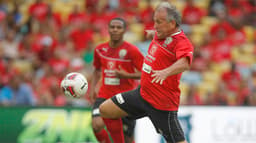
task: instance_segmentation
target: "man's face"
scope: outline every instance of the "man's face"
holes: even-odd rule
[[[109,28],[108,28],[111,40],[116,41],[118,41],[123,38],[123,35],[125,31],[124,24],[122,21],[118,20],[112,20],[109,25]]]
[[[163,39],[170,35],[170,34],[175,28],[176,23],[175,22],[174,20],[170,21],[167,21],[167,11],[164,9],[160,9],[156,11],[154,15],[154,28],[156,29],[157,35],[159,39]]]

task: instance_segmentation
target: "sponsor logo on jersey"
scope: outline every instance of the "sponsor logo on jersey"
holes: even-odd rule
[[[107,64],[107,68],[110,69],[114,69],[115,67],[115,63],[113,61],[109,61]]]
[[[164,42],[163,47],[167,47],[167,45],[171,43],[173,41],[172,37],[167,37],[165,41]]]
[[[107,52],[108,49],[105,47],[104,47],[101,49],[105,52]]]
[[[124,59],[125,55],[126,57],[127,51],[126,49],[122,49],[119,51],[119,55],[120,59]]]
[[[153,44],[150,49],[149,53],[152,55],[154,55],[155,51],[156,53],[157,47],[157,46]]]

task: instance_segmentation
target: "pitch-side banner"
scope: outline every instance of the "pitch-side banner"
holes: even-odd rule
[[[29,107],[9,107],[5,108],[0,106],[0,143],[96,143],[96,140],[93,134],[91,126],[91,114],[89,109],[79,108],[62,108],[40,107],[35,108]]]
[[[209,106],[196,107],[181,107],[179,113],[179,119],[181,123],[185,133],[186,138],[189,143],[251,143],[256,143],[256,107],[207,107]],[[136,143],[164,143],[164,141],[156,132],[151,122],[146,118],[138,120],[136,128]]]
[[[95,143],[97,142],[93,134],[91,126],[91,113],[89,108],[73,108],[35,107],[37,108],[29,107],[0,107],[0,143]],[[179,113],[179,118],[185,133],[186,139],[191,143],[256,143],[256,107],[207,107],[204,106],[200,107],[181,107]],[[135,137],[136,139],[136,143],[164,143],[164,139],[156,133],[152,124],[146,117],[137,121]]]

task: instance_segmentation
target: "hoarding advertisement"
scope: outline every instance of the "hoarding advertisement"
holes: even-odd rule
[[[43,109],[37,108],[32,109],[26,108],[7,108],[5,109],[0,109],[0,113],[1,117],[0,122],[1,127],[0,130],[0,138],[1,142],[5,142],[5,143],[9,142],[30,143],[48,143],[63,142],[67,143],[67,142],[71,143],[80,142],[97,142],[93,134],[91,126],[91,114],[89,110],[76,109],[54,108],[41,108]],[[16,119],[9,119],[14,118]]]
[[[189,143],[231,143],[229,142],[236,143],[256,143],[256,107],[212,107],[206,106],[194,107],[196,106],[191,107],[185,106],[187,107],[181,107],[179,113],[178,112],[180,122],[184,131],[186,138]],[[139,120],[136,128],[137,132],[136,140],[142,140],[141,138],[147,136],[148,143],[159,143],[163,143],[163,139],[156,134],[152,124],[152,128],[145,130],[141,129],[141,127],[146,126],[150,126],[151,122],[147,119],[143,118],[144,119]],[[153,139],[158,141],[151,142],[148,138],[149,137]]]
[[[95,143],[97,142],[94,136],[91,125],[91,113],[89,108],[72,108],[36,107],[37,108],[27,107],[7,107],[5,108],[0,108],[0,142],[3,143],[76,143]],[[190,143],[248,143],[256,143],[256,108],[252,107],[227,107],[191,106],[182,106],[178,114],[180,122],[184,131],[186,139]],[[137,121],[135,132],[135,143],[165,143],[164,139],[159,135],[156,132],[154,127],[148,118],[142,118]]]

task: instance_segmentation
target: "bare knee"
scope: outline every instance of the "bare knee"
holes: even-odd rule
[[[100,116],[96,117],[93,117],[92,120],[92,127],[94,132],[96,133],[101,131],[104,127],[104,122]]]
[[[110,112],[109,109],[108,105],[109,107],[108,103],[109,105],[108,101],[109,102],[107,99],[106,101],[102,103],[99,107],[99,109],[101,117],[108,118],[113,118],[113,117]]]

